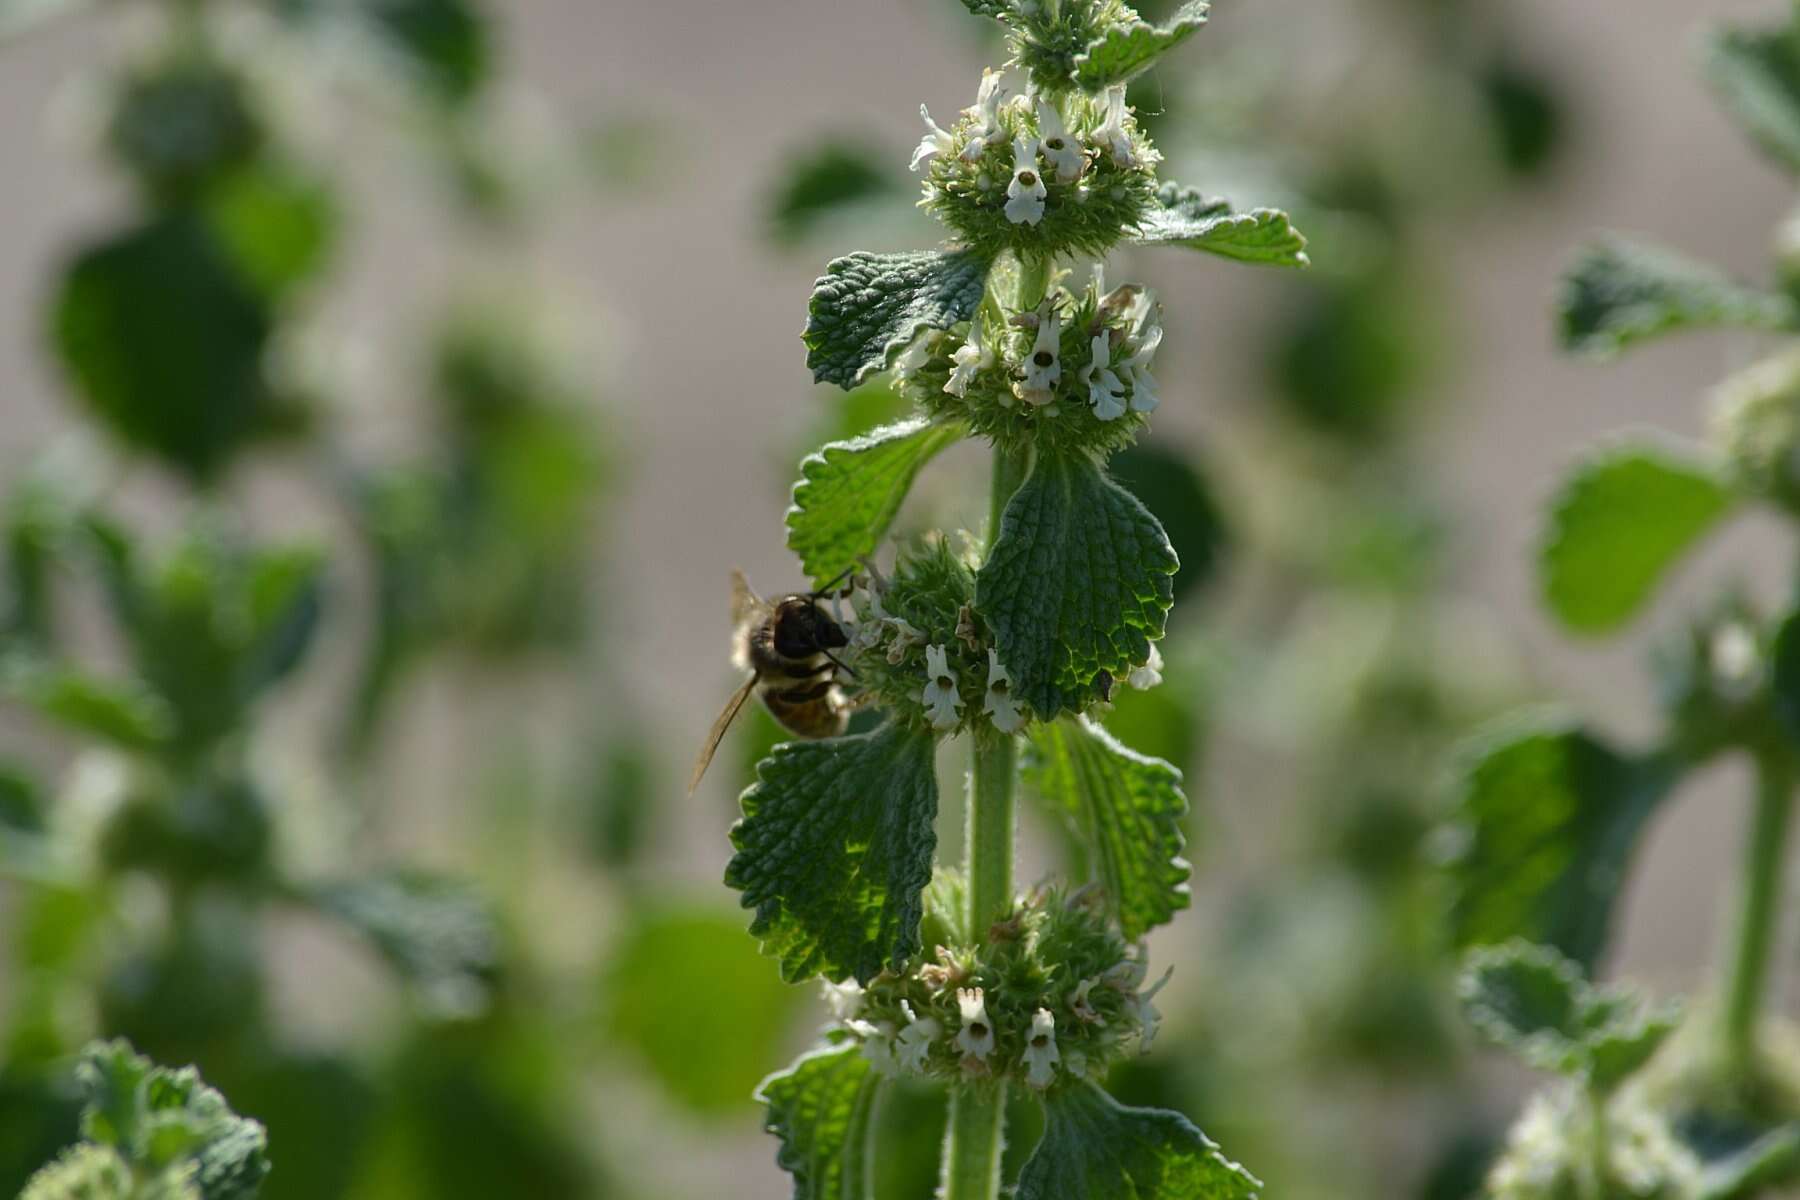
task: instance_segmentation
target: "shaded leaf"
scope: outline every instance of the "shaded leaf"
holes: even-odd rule
[[[781,1140],[776,1163],[793,1177],[793,1200],[837,1200],[841,1197],[864,1194],[862,1145],[879,1085],[869,1062],[855,1045],[821,1048],[801,1057],[789,1069],[766,1078],[757,1091],[757,1099],[768,1107],[765,1128]]]
[[[782,164],[775,189],[767,204],[771,239],[781,245],[793,245],[817,230],[830,217],[873,200],[900,195],[898,180],[887,171],[882,160],[872,154],[870,139],[845,137],[809,138],[805,150]]]
[[[1702,46],[1701,70],[1728,110],[1763,151],[1789,171],[1800,172],[1800,37],[1792,25],[1767,30],[1721,29],[1709,31]]]
[[[832,261],[814,286],[803,339],[808,349],[807,363],[816,380],[849,388],[889,366],[894,356],[923,329],[944,329],[966,320],[975,312],[984,292],[990,261],[971,251],[879,254],[859,252]]]
[[[1149,657],[1151,640],[1162,637],[1178,561],[1160,524],[1143,506],[1086,458],[1038,455],[1026,480],[1006,505],[994,547],[977,578],[976,607],[996,636],[999,657],[1014,678],[1013,690],[1044,720],[1083,710]]]
[[[466,1016],[484,1009],[503,968],[502,940],[497,920],[487,900],[467,884],[452,878],[416,870],[397,870],[315,887],[311,898],[320,909],[339,918],[368,940],[394,970],[413,986],[430,1009],[449,1015]]]
[[[175,721],[168,705],[158,695],[133,681],[102,680],[65,665],[20,660],[7,664],[0,674],[6,692],[67,729],[131,750],[152,751],[163,747],[175,730]]]
[[[1054,1091],[1045,1099],[1046,1121],[1044,1136],[1021,1172],[1015,1200],[1093,1200],[1098,1197],[1131,1197],[1135,1200],[1253,1200],[1262,1183],[1220,1152],[1220,1148],[1178,1112],[1123,1106],[1092,1083],[1082,1082]]]
[[[959,423],[936,423],[919,417],[878,429],[864,436],[829,444],[803,461],[786,519],[789,548],[799,556],[804,572],[819,587],[856,564],[860,557],[875,553],[894,520],[919,470],[935,455],[962,438],[967,431]]]
[[[1540,581],[1549,608],[1571,629],[1588,634],[1617,629],[1639,611],[1674,564],[1730,511],[1735,499],[1717,472],[1707,465],[1682,459],[1651,444],[1612,447],[1580,463],[1565,481],[1552,505],[1539,557]]]
[[[795,982],[819,973],[837,981],[850,974],[865,983],[886,967],[899,969],[918,948],[923,892],[931,877],[938,795],[934,770],[935,739],[929,734],[890,724],[867,734],[779,745],[759,766],[758,779],[740,798],[744,815],[731,832],[736,853],[726,869],[725,883],[742,891],[742,906],[756,909],[750,931],[763,940],[763,952],[780,959],[782,978]]]
[[[1152,440],[1138,442],[1114,455],[1107,465],[1112,478],[1156,514],[1182,567],[1174,579],[1174,599],[1178,604],[1190,589],[1204,586],[1218,575],[1230,546],[1230,530],[1207,475],[1193,453]]]
[[[1550,945],[1589,968],[1606,946],[1614,907],[1644,823],[1670,792],[1678,774],[1667,762],[1626,758],[1575,724],[1563,720],[1536,718],[1509,724],[1482,737],[1463,753],[1457,772],[1455,845],[1447,868],[1451,891],[1450,926],[1457,945],[1469,946],[1502,942],[1517,937]]]
[[[1741,286],[1714,268],[1668,251],[1611,237],[1585,249],[1564,278],[1557,299],[1560,343],[1567,350],[1607,358],[1638,342],[1680,329],[1722,326],[1786,330],[1800,320],[1800,307],[1790,298]]]
[[[1141,20],[1115,25],[1075,58],[1074,84],[1081,90],[1092,92],[1125,82],[1153,66],[1161,56],[1191,37],[1207,20],[1211,0],[1186,0],[1167,21],[1160,26]]]
[[[1293,227],[1286,212],[1264,208],[1235,213],[1226,200],[1206,197],[1197,190],[1165,182],[1158,190],[1157,203],[1138,224],[1138,233],[1129,240],[1140,245],[1177,245],[1208,252],[1245,263],[1298,267],[1309,266],[1305,237]]]
[[[1027,768],[1027,780],[1074,829],[1090,853],[1110,906],[1127,941],[1135,941],[1188,905],[1190,866],[1180,855],[1185,841],[1180,824],[1189,807],[1181,786],[1181,773],[1165,761],[1142,756],[1126,748],[1099,726],[1084,717],[1035,726],[1031,730],[1032,759]]]

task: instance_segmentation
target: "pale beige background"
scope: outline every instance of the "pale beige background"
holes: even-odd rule
[[[724,569],[735,562],[772,588],[789,579],[780,522],[788,476],[779,458],[816,411],[797,335],[809,286],[825,255],[775,256],[759,240],[761,192],[778,154],[820,126],[865,129],[898,162],[915,141],[920,100],[942,116],[969,102],[981,61],[952,0],[517,0],[505,6],[517,71],[567,112],[647,113],[669,132],[660,195],[565,202],[532,233],[529,271],[604,310],[592,337],[611,370],[610,398],[633,433],[631,490],[618,520],[615,576],[631,586],[611,615],[643,707],[683,745],[700,734],[727,679],[721,659]],[[1758,351],[1755,340],[1731,335],[1682,338],[1604,368],[1559,359],[1549,341],[1548,293],[1572,245],[1597,226],[1638,231],[1749,274],[1762,269],[1768,231],[1793,200],[1788,182],[1756,158],[1691,74],[1693,36],[1704,19],[1776,15],[1778,0],[1693,5],[1666,0],[1506,0],[1521,41],[1564,77],[1578,111],[1570,162],[1554,188],[1433,234],[1462,301],[1473,359],[1435,434],[1442,458],[1431,493],[1452,496],[1464,530],[1459,588],[1491,607],[1548,694],[1564,696],[1613,729],[1643,732],[1652,710],[1635,636],[1608,646],[1572,645],[1533,608],[1528,556],[1539,502],[1563,462],[1590,440],[1632,423],[1696,433],[1708,384]],[[38,305],[55,248],[104,218],[115,200],[106,179],[46,130],[64,82],[110,44],[90,23],[76,23],[0,51],[0,477],[31,463],[64,425],[53,374],[40,351]],[[452,233],[411,165],[382,161],[380,136],[352,124],[332,131],[334,151],[373,206],[345,246],[343,284],[328,297],[319,324],[364,339],[366,360],[400,352],[423,304],[476,248],[441,246]],[[1662,819],[1630,905],[1621,964],[1675,988],[1691,986],[1720,909],[1717,886],[1743,813],[1722,776]],[[1218,262],[1160,262],[1153,268],[1170,310],[1163,422],[1231,446],[1234,331],[1253,327],[1257,300],[1275,285]],[[1262,21],[1310,31],[1323,55],[1342,5],[1333,0],[1230,0],[1183,56],[1199,70]],[[758,1139],[719,1159],[697,1143],[676,1167],[682,1178],[744,1197],[786,1195]],[[709,887],[723,864],[728,804],[722,789],[705,791],[681,823],[693,833],[668,866]],[[1768,588],[1782,585],[1792,550],[1771,528],[1752,526],[1706,556],[1705,568],[1744,569]],[[254,489],[256,519],[273,529],[299,523],[278,483]],[[379,444],[385,406],[405,402],[372,385],[350,419]],[[1255,788],[1214,779],[1200,803],[1252,813]],[[1669,629],[1680,606],[1667,605],[1648,625]],[[1286,68],[1304,75],[1313,59],[1303,52]]]

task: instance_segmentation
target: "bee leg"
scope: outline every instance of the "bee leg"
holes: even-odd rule
[[[832,666],[843,671],[852,678],[859,678],[857,672],[847,664],[838,659],[828,651],[821,651],[828,660]]]
[[[852,566],[841,572],[825,585],[810,593],[810,598],[817,600],[830,596],[839,583],[853,576],[856,567]]]

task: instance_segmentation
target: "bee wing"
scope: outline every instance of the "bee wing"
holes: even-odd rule
[[[724,736],[754,689],[758,679],[757,674],[753,673],[748,676],[726,704],[715,721],[694,763],[688,787],[688,795],[692,796],[707,770]]]
[[[731,576],[731,610],[733,626],[740,626],[760,616],[768,607],[767,603],[753,591],[741,570],[733,569]]]

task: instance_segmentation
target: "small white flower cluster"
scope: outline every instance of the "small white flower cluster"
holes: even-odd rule
[[[960,713],[964,705],[955,675],[949,667],[947,647],[929,644],[926,648],[927,682],[918,697],[925,707],[929,721],[936,730],[947,731],[956,728],[961,719]],[[1010,693],[1011,677],[999,660],[995,649],[988,648],[988,675],[982,710],[1002,733],[1014,733],[1023,726],[1026,717]]]
[[[931,1050],[938,1046],[952,1050],[961,1076],[969,1079],[1020,1070],[1028,1086],[1040,1090],[1051,1086],[1060,1071],[1084,1078],[1090,1069],[1089,1055],[1066,1040],[1059,1043],[1056,1013],[1040,1004],[1033,1012],[1016,1063],[997,1061],[998,1032],[989,1012],[987,992],[981,986],[955,988],[956,1018],[954,1032],[929,1012],[921,1015],[907,999],[898,1002],[905,1024],[887,1020],[869,1020],[857,1015],[866,992],[852,980],[841,984],[825,983],[825,992],[835,1023],[860,1041],[864,1056],[884,1075],[928,1073]],[[1125,960],[1098,975],[1081,980],[1063,999],[1073,1028],[1106,1026],[1106,1021],[1091,1004],[1095,988],[1109,988],[1122,995],[1128,1024],[1121,1035],[1135,1033],[1139,1053],[1149,1051],[1162,1019],[1152,1000],[1172,976],[1172,967],[1151,988],[1139,991],[1147,973],[1141,960]],[[947,953],[940,947],[939,957],[948,963]]]
[[[1076,183],[1087,170],[1090,153],[1108,156],[1120,168],[1135,169],[1146,165],[1154,155],[1139,148],[1126,127],[1125,87],[1116,85],[1105,92],[1105,116],[1083,141],[1070,133],[1057,101],[1030,90],[1012,102],[1022,116],[1035,111],[1035,136],[1020,131],[1012,139],[1012,169],[1006,189],[1005,217],[1014,224],[1036,225],[1043,220],[1048,193],[1044,170],[1062,185]],[[927,130],[913,154],[910,165],[914,171],[936,157],[953,157],[971,165],[979,160],[990,146],[1004,144],[1008,137],[1002,121],[1003,96],[1000,72],[985,70],[975,105],[963,111],[970,122],[964,144],[958,148],[955,134],[937,125],[924,104],[919,108]]]

